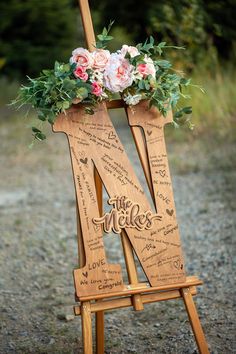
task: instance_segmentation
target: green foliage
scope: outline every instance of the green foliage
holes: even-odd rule
[[[102,33],[98,35],[97,36],[98,39],[96,43],[96,48],[101,49],[105,49],[107,46],[108,42],[112,40],[113,38],[113,37],[109,35],[109,33],[114,22],[115,21],[111,21],[108,27],[109,28],[104,27]]]
[[[183,50],[183,47],[167,46],[165,42],[162,42],[156,45],[152,36],[142,44],[138,44],[137,48],[140,54],[132,58],[127,53],[127,56],[131,64],[135,67],[140,64],[145,63],[145,56],[151,57],[154,62],[156,73],[155,81],[151,75],[149,75],[143,79],[138,81],[133,85],[125,90],[125,95],[139,94],[143,97],[141,98],[149,100],[149,107],[155,106],[165,117],[171,108],[174,110],[174,123],[177,128],[180,125],[188,124],[189,128],[192,130],[193,126],[188,117],[185,117],[193,112],[190,106],[181,108],[178,107],[179,98],[186,99],[191,97],[183,92],[188,86],[197,86],[191,84],[191,79],[187,79],[180,73],[173,70],[171,62],[167,60],[160,59],[160,57],[165,50],[171,48]]]
[[[80,81],[81,80],[75,80],[73,73],[75,66],[74,64],[62,64],[55,61],[54,70],[43,70],[39,77],[34,79],[29,78],[29,84],[20,88],[19,97],[12,103],[20,108],[27,103],[37,110],[39,120],[43,122],[48,121],[51,125],[55,120],[56,116],[67,109],[72,105],[74,99],[84,100],[86,103],[86,99],[91,91],[91,85]],[[34,137],[38,140],[44,140],[46,137],[38,127],[32,127]]]
[[[100,77],[99,82],[95,80],[98,74],[96,66],[86,67],[83,69],[87,76],[81,78],[80,74],[77,71],[81,72],[81,67],[75,58],[73,63],[62,64],[56,61],[53,70],[42,70],[41,75],[37,78],[33,79],[28,76],[29,82],[28,86],[21,86],[18,97],[12,103],[20,108],[24,105],[28,104],[37,110],[38,118],[41,122],[40,127],[46,121],[53,124],[57,116],[71,107],[72,103],[89,103],[90,107],[85,107],[86,114],[94,114],[93,107],[99,101],[112,99],[118,91],[106,86],[102,72],[99,72]],[[134,48],[130,47],[130,49],[135,50],[135,55],[131,55],[127,49],[125,65],[130,67],[131,82],[123,91],[119,91],[127,105],[134,105],[144,99],[149,101],[149,107],[156,106],[165,118],[168,112],[172,109],[174,110],[174,124],[177,126],[188,123],[189,127],[192,128],[191,121],[184,116],[192,113],[191,106],[180,108],[176,105],[181,98],[189,98],[189,95],[184,94],[184,88],[191,85],[191,80],[183,77],[183,74],[175,72],[172,68],[172,64],[167,60],[160,59],[165,50],[170,48],[179,49],[184,49],[183,47],[171,46],[167,46],[164,41],[156,45],[153,37],[151,36],[144,43],[140,43]],[[96,44],[97,51],[106,48],[107,43],[114,38],[108,34],[114,22],[110,22],[108,28],[104,27],[102,33],[97,36],[98,40]],[[32,126],[34,138],[41,141],[46,139],[46,137],[39,128]],[[151,72],[143,73],[142,70],[152,70]],[[120,65],[119,70],[127,70]],[[115,54],[120,56],[120,50]],[[100,92],[96,92],[98,88]]]
[[[1,72],[11,78],[21,78],[26,75],[35,76],[45,67],[51,67],[58,57],[62,61],[68,58],[72,48],[76,46],[76,10],[72,9],[70,0],[45,0],[41,1],[33,0],[26,0],[22,1],[16,0],[0,1],[0,11],[1,15],[0,28],[0,57],[4,62]]]

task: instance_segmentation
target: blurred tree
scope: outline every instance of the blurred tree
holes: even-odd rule
[[[230,59],[235,45],[236,37],[236,0],[219,0],[215,1],[209,0],[205,0],[204,2],[205,14],[206,12],[205,26],[207,33],[211,35],[212,40],[218,51],[221,56],[227,59]]]
[[[60,61],[67,61],[73,47],[76,46],[76,32],[77,28],[76,14],[76,10],[72,8],[71,4],[69,0],[45,0],[41,1],[33,0],[26,0],[22,1],[16,0],[0,1],[0,12],[1,16],[0,27],[0,57],[3,64],[1,72],[12,78],[19,78],[26,75],[36,76],[42,68],[52,67],[56,59]]]
[[[145,40],[149,35],[153,35],[158,41],[164,41],[186,47],[187,49],[184,53],[180,52],[181,64],[191,68],[200,61],[201,66],[213,67],[212,63],[216,62],[217,55],[222,58],[231,59],[236,37],[236,0],[230,0],[147,0],[143,1],[127,0],[90,0],[96,32],[98,33],[103,26],[108,24],[110,20],[115,20],[113,32],[115,39],[111,46],[112,51],[125,42],[132,44]],[[41,1],[33,0],[10,0],[0,2],[0,72],[13,78],[22,78],[27,74],[35,77],[42,68],[52,67],[55,60],[67,61],[73,48],[84,44],[78,34],[79,21],[77,0],[45,0]],[[180,61],[176,56],[176,62]]]
[[[116,21],[114,26],[122,26],[133,42],[137,42],[145,40],[147,36],[152,35],[160,41],[164,41],[189,48],[185,53],[185,60],[190,67],[198,62],[211,61],[218,51],[219,57],[228,58],[236,38],[236,19],[234,15],[236,12],[236,0],[219,1],[205,0],[160,0],[156,1],[150,0],[141,1],[127,0],[112,1],[110,0],[91,0],[90,2],[95,13],[95,17],[101,26],[108,23],[111,19]],[[182,60],[184,56],[181,54]]]

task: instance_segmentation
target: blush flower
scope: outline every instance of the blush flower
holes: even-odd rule
[[[79,78],[83,81],[87,81],[88,77],[88,73],[86,72],[86,68],[82,66],[78,66],[75,70],[74,73],[75,77]]]
[[[148,75],[152,75],[155,79],[156,73],[156,71],[153,60],[149,57],[147,56],[146,55],[144,59],[147,65],[147,71]]]
[[[134,67],[130,64],[128,60],[124,58],[121,54],[117,53],[113,53],[110,57],[108,64],[105,69],[104,74],[104,86],[109,90],[114,93],[121,92],[132,84],[133,78],[133,69]]]
[[[155,78],[156,72],[155,67],[153,61],[150,57],[145,56],[144,61],[146,62],[141,64],[140,63],[137,67],[137,70],[139,74],[140,74],[142,78],[144,78],[149,75],[152,75],[154,79]]]
[[[102,88],[98,83],[94,81],[92,84],[92,92],[91,90],[92,94],[93,94],[97,96],[101,96],[103,92],[102,89]]]
[[[147,75],[147,64],[139,64],[137,67],[138,72],[140,73],[142,77],[148,76]]]
[[[93,52],[92,51],[93,63],[93,69],[96,69],[102,71],[104,70],[109,60],[110,56],[110,52],[107,50],[102,49],[98,49]]]
[[[133,46],[123,45],[120,51],[120,54],[124,56],[127,54],[125,53],[129,53],[132,58],[140,54],[137,48]]]
[[[82,66],[86,68],[91,68],[93,64],[93,59],[92,55],[87,49],[81,48],[77,48],[72,52],[72,56],[70,59],[70,63],[75,63],[79,66]]]

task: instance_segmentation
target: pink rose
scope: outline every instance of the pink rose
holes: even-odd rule
[[[104,74],[104,86],[109,90],[114,93],[118,92],[122,92],[123,90],[131,85],[133,81],[133,71],[134,67],[130,64],[128,60],[124,58],[121,54],[116,53],[112,53],[114,54],[111,54],[110,59],[105,69]]]
[[[97,49],[92,53],[93,59],[93,68],[102,71],[104,70],[109,60],[110,56],[110,52],[107,50],[101,49]]]
[[[146,62],[142,64],[139,64],[137,67],[138,72],[142,75],[141,76],[144,78],[149,75],[152,75],[154,79],[156,75],[156,72],[154,64],[152,59],[146,55],[145,56],[144,61]]]
[[[153,61],[150,57],[146,56],[145,57],[144,59],[147,65],[147,75],[152,75],[155,79],[156,75],[156,71]]]
[[[139,64],[137,67],[138,72],[144,77],[146,77],[148,75],[147,72],[147,64]]]
[[[92,94],[96,95],[97,96],[101,96],[103,92],[102,89],[102,88],[97,82],[93,82],[92,85]]]
[[[79,66],[82,66],[86,68],[91,68],[93,64],[93,60],[92,53],[91,53],[87,50],[83,48],[76,48],[72,53],[72,58],[71,56],[70,61],[71,63],[75,63]]]
[[[84,81],[87,81],[88,77],[88,73],[86,72],[86,68],[82,66],[79,66],[75,69],[74,73],[75,77],[79,78]]]
[[[140,54],[137,48],[133,46],[123,45],[120,51],[120,52],[124,57],[128,51],[128,53],[129,53],[131,57],[134,57]]]

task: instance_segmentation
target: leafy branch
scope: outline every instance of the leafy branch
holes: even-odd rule
[[[39,77],[34,79],[28,77],[29,84],[25,86],[21,86],[18,96],[14,102],[12,103],[20,108],[24,105],[30,105],[37,110],[39,122],[38,126],[32,128],[34,138],[41,141],[47,137],[41,132],[41,126],[46,122],[53,124],[56,118],[61,112],[66,112],[73,103],[83,102],[86,114],[94,114],[94,107],[99,101],[112,99],[115,92],[107,86],[103,76],[103,71],[98,71],[96,66],[84,68],[75,58],[75,62],[67,64],[56,62],[53,69],[49,70],[43,70]],[[149,101],[149,106],[155,106],[165,117],[171,108],[174,112],[174,126],[188,124],[191,130],[193,126],[189,117],[192,112],[191,106],[182,107],[178,107],[178,102],[182,99],[188,99],[191,97],[186,93],[186,89],[190,86],[197,87],[204,93],[203,89],[191,83],[191,79],[185,78],[183,73],[174,70],[170,61],[162,58],[163,52],[171,48],[180,50],[185,49],[182,47],[170,46],[163,42],[156,44],[152,36],[143,43],[139,43],[136,48],[125,46],[138,53],[133,55],[127,50],[125,57],[128,61],[131,69],[132,80],[129,86],[122,90],[121,94],[126,102],[131,105],[137,104],[141,99],[145,99]],[[112,21],[107,28],[104,28],[101,34],[97,35],[96,49],[104,49],[113,38],[109,34],[114,21]],[[151,65],[152,71],[142,75],[139,70],[141,65],[142,69]],[[87,78],[77,75],[77,70]],[[101,90],[99,92],[93,91],[95,89]],[[122,68],[121,72],[126,69]]]
[[[105,49],[107,46],[108,42],[112,40],[113,38],[109,33],[114,22],[115,21],[111,21],[108,26],[108,28],[104,27],[102,33],[98,35],[97,34],[98,41],[96,41],[96,48],[99,49]]]
[[[34,79],[28,77],[29,83],[27,86],[21,86],[17,99],[11,103],[17,106],[19,110],[24,104],[29,104],[36,109],[38,115],[38,119],[43,122],[47,121],[51,124],[53,124],[57,115],[67,110],[72,104],[74,99],[84,100],[88,97],[91,91],[91,85],[74,79],[73,72],[75,68],[75,64],[63,64],[55,61],[54,69],[50,70],[43,70],[40,76]],[[34,138],[41,141],[45,139],[46,137],[38,127],[32,127],[32,130]]]

